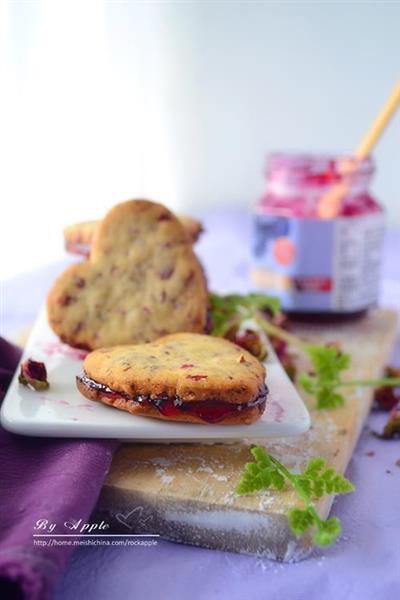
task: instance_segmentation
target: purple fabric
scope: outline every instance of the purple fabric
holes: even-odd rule
[[[0,338],[0,401],[2,400],[10,383],[14,373],[15,368],[21,356],[21,351],[18,347],[11,344],[2,338]]]
[[[335,547],[316,552],[308,559],[298,564],[280,564],[255,557],[238,555],[159,541],[156,547],[81,547],[73,554],[55,591],[54,600],[115,600],[133,598],[186,600],[189,594],[193,600],[254,600],[321,600],[381,600],[400,597],[400,519],[398,505],[400,494],[400,442],[387,442],[374,439],[370,429],[381,430],[387,414],[373,413],[362,435],[346,474],[357,486],[356,493],[337,499],[332,512],[342,520],[343,534]],[[212,288],[219,291],[245,291],[251,288],[248,277],[249,235],[250,223],[247,213],[226,211],[205,215],[206,234],[196,247],[205,265]],[[65,266],[60,264],[9,283],[4,288],[6,325],[10,332],[33,320],[51,278]],[[400,231],[393,231],[387,235],[381,300],[383,305],[400,309]],[[35,282],[35,296],[27,298],[22,292],[29,281]],[[395,362],[400,363],[400,351]]]
[[[15,435],[0,428],[0,595],[2,599],[26,598],[30,600],[45,600],[51,597],[54,585],[70,553],[70,549],[65,546],[52,547],[35,546],[33,536],[35,523],[41,518],[57,524],[57,531],[64,531],[63,526],[65,521],[81,519],[86,521],[95,505],[102,483],[110,465],[113,452],[117,444],[113,440],[71,441],[32,438]],[[0,338],[0,382],[4,387],[9,383],[20,356],[19,349]]]

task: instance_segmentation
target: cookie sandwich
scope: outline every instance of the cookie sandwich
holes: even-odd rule
[[[267,389],[265,383],[265,368],[258,360],[245,350],[227,340],[206,335],[187,333],[178,333],[163,337],[152,343],[99,349],[89,354],[84,361],[84,373],[77,377],[77,388],[87,398],[136,415],[174,421],[203,424],[250,424],[258,420],[264,411],[267,397]]]

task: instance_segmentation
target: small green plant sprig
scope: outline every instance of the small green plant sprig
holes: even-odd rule
[[[335,346],[326,346],[308,345],[305,349],[310,359],[313,366],[313,371],[311,374],[301,373],[299,377],[299,382],[305,391],[316,398],[316,405],[317,409],[333,409],[344,405],[345,401],[344,396],[340,393],[340,389],[344,387],[371,387],[375,388],[386,387],[395,387],[400,386],[400,378],[396,377],[390,377],[375,379],[341,379],[341,372],[346,370],[350,367],[351,359],[349,354],[343,353]]]
[[[299,383],[306,392],[316,398],[316,409],[333,409],[341,406],[345,403],[345,399],[341,392],[342,387],[351,387],[366,386],[375,388],[400,386],[400,378],[394,377],[375,379],[354,380],[341,378],[342,372],[349,369],[351,361],[350,355],[342,352],[338,347],[332,344],[324,345],[311,344],[287,331],[274,322],[279,312],[279,302],[277,298],[260,294],[252,294],[244,295],[234,294],[223,296],[211,293],[210,298],[211,318],[213,326],[210,334],[223,337],[234,328],[239,329],[242,323],[250,320],[263,332],[268,336],[278,339],[308,355],[312,368],[310,373],[301,373],[298,378]]]
[[[234,294],[222,295],[211,293],[209,299],[212,322],[212,329],[211,334],[215,336],[222,337],[233,327],[238,326],[245,320],[252,319],[262,311],[266,311],[273,316],[278,315],[280,308],[279,299],[275,297],[260,294],[252,293],[245,295]]]
[[[313,369],[312,374],[302,373],[299,376],[299,383],[307,393],[315,397],[316,401],[316,405],[318,409],[332,409],[344,405],[344,397],[338,390],[342,382],[340,378],[341,372],[347,370],[350,365],[350,355],[342,353],[336,346],[325,346],[309,345],[304,348],[310,359]]]
[[[323,547],[330,545],[335,542],[341,531],[341,523],[335,516],[323,521],[315,510],[314,502],[326,494],[346,494],[355,490],[352,483],[335,471],[332,467],[328,466],[323,458],[314,458],[309,460],[303,472],[296,474],[292,473],[281,463],[267,452],[262,446],[252,446],[251,451],[254,461],[246,463],[243,475],[236,488],[236,492],[241,495],[272,489],[281,490],[287,483],[292,486],[304,503],[304,509],[291,509],[287,516],[290,529],[296,536],[300,536],[309,530],[313,529],[313,540],[316,545]]]

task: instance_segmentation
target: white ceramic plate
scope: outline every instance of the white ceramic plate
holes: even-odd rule
[[[43,392],[32,390],[18,383],[18,369],[2,405],[1,422],[4,428],[15,433],[34,436],[90,438],[111,438],[129,441],[152,442],[227,442],[245,438],[258,438],[296,435],[305,432],[310,427],[310,418],[301,398],[272,351],[266,363],[269,393],[265,412],[259,421],[251,425],[219,426],[168,422],[156,419],[136,416],[86,399],[78,391],[75,385],[75,376],[81,372],[85,352],[71,348],[60,342],[48,325],[44,309],[38,317],[27,344],[22,360],[28,358],[46,363],[50,388]]]

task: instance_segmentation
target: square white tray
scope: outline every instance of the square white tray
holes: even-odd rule
[[[4,428],[15,433],[32,436],[90,438],[112,438],[128,441],[151,442],[198,442],[211,443],[221,441],[227,442],[244,439],[299,435],[310,427],[310,418],[301,398],[272,351],[269,355],[266,364],[269,393],[265,412],[260,420],[251,425],[219,426],[168,422],[156,419],[136,416],[86,399],[78,391],[75,384],[75,376],[81,372],[85,352],[74,349],[60,342],[48,325],[45,311],[41,310],[26,346],[22,359],[30,358],[46,363],[50,388],[42,392],[32,390],[18,383],[18,369],[2,405],[1,422]]]

